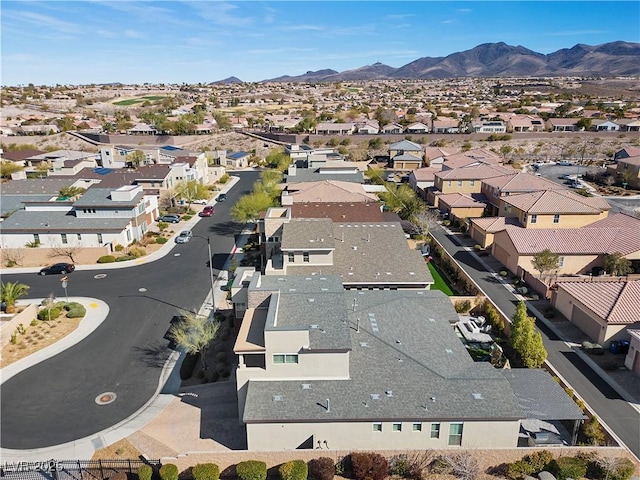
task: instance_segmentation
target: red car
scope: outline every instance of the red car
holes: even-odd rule
[[[201,217],[208,217],[212,216],[215,212],[214,207],[210,205],[206,206],[205,206],[203,210],[197,214]]]

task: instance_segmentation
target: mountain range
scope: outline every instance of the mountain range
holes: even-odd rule
[[[330,69],[310,71],[298,76],[286,75],[266,80],[263,82],[318,82],[405,79],[434,79],[464,77],[505,77],[568,76],[640,76],[640,43],[618,41],[594,46],[580,44],[548,54],[541,54],[521,46],[512,46],[502,42],[481,44],[469,50],[453,53],[445,57],[422,57],[398,68],[379,63],[341,72]],[[233,76],[234,81],[240,81]]]

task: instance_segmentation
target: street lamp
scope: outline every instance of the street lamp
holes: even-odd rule
[[[209,260],[210,279],[211,283],[211,300],[212,308],[215,309],[214,286],[213,260],[211,249],[211,244],[209,236],[205,237],[204,236],[194,235],[194,237],[202,238],[207,240]]]

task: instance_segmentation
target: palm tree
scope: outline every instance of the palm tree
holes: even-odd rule
[[[1,301],[5,304],[5,308],[7,313],[13,313],[15,310],[15,304],[18,299],[27,295],[30,287],[28,285],[16,282],[9,282],[5,283],[3,282],[0,287]]]

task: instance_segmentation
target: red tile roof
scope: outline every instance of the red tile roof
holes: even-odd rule
[[[606,200],[599,196],[591,197],[585,197],[568,190],[545,190],[529,193],[502,197],[503,202],[530,214],[599,214],[604,211],[608,211],[611,207]]]
[[[514,172],[514,170],[510,168],[493,165],[482,164],[478,165],[447,170],[435,173],[435,176],[443,179],[444,180],[481,180],[494,177],[502,176]]]
[[[463,194],[459,193],[451,193],[449,194],[443,194],[438,196],[438,201],[439,205],[445,204],[452,208],[484,208],[486,204],[475,199],[468,195]]]
[[[480,218],[474,218],[470,221],[479,228],[487,233],[493,233],[504,230],[509,226],[520,226],[519,220],[515,217],[484,217]]]
[[[508,193],[529,192],[547,190],[566,190],[566,187],[550,180],[526,173],[519,172],[512,170],[510,174],[485,180],[484,183],[489,186],[500,189],[501,192]]]
[[[603,219],[581,228],[619,228],[640,231],[640,218],[624,213],[620,212],[613,215],[611,215]]]
[[[587,306],[590,310],[609,324],[632,324],[640,321],[640,281],[626,281],[624,282],[558,282],[559,289],[563,289],[577,300]]]
[[[381,222],[386,221],[379,203],[370,202],[366,203],[362,202],[354,203],[295,203],[290,206],[292,218],[330,218],[335,222]]]

